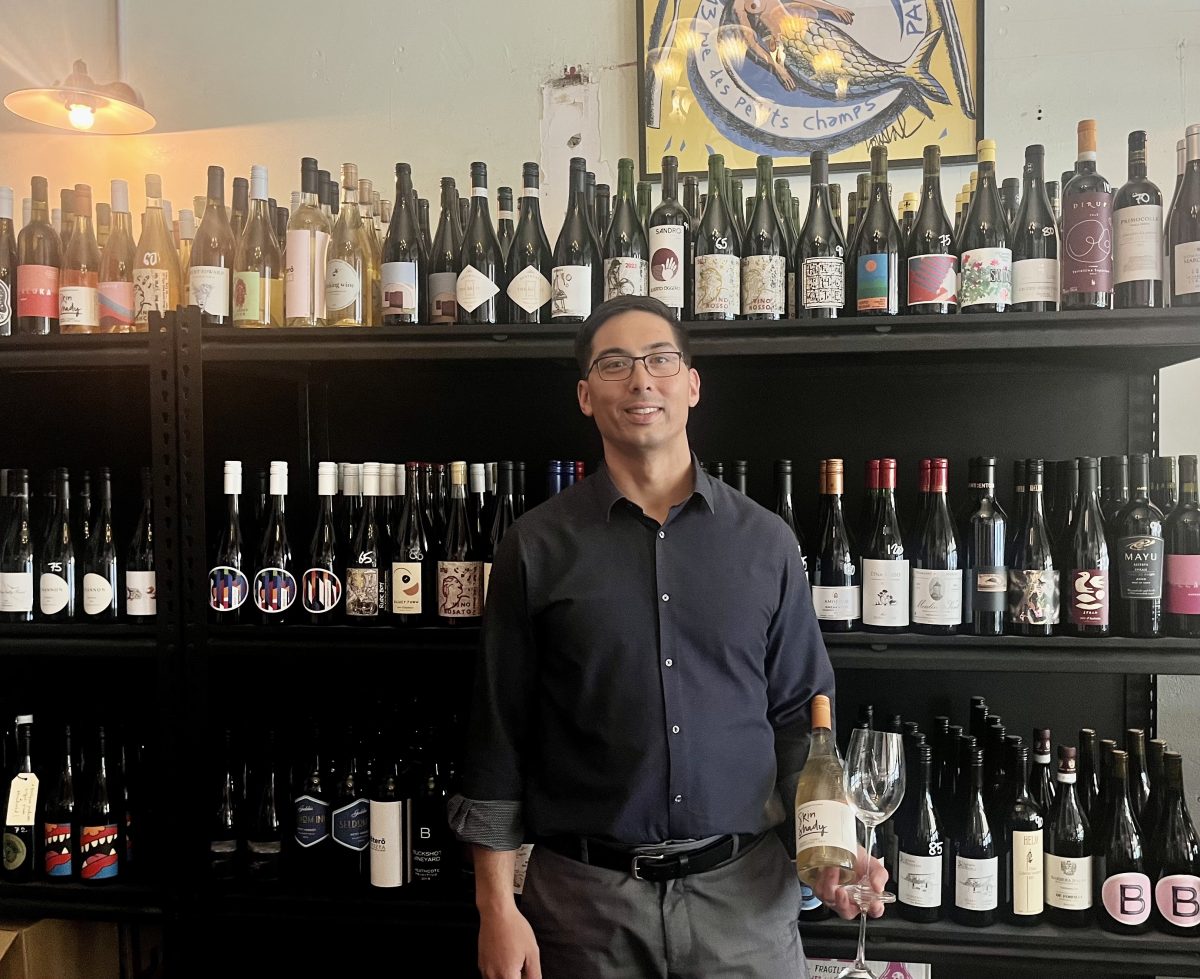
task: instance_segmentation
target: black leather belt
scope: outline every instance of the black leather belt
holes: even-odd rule
[[[752,846],[760,834],[739,834],[724,836],[708,845],[697,849],[667,854],[634,854],[627,848],[618,847],[590,838],[563,836],[538,839],[537,844],[569,858],[591,865],[628,873],[636,879],[651,882],[662,882],[705,872],[729,861]]]

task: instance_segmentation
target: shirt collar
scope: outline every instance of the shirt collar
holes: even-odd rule
[[[627,498],[614,483],[605,463],[601,464],[594,476],[596,491],[606,519],[610,519],[613,506],[618,502]],[[694,478],[693,492],[689,500],[698,495],[704,500],[711,512],[715,513],[716,493],[712,484],[712,479],[702,467],[694,451],[691,456]]]

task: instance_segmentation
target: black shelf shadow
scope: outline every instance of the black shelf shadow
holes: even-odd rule
[[[100,625],[79,623],[35,623],[0,624],[0,656],[56,655],[73,656],[93,656],[100,655],[117,658],[152,659],[157,653],[156,626],[127,624]]]
[[[164,902],[159,891],[149,885],[133,884],[90,885],[79,883],[54,884],[43,882],[33,882],[25,884],[0,883],[0,912],[7,917],[51,917],[114,920],[152,919],[164,915]]]
[[[80,334],[76,335],[55,335],[40,337],[22,336],[0,337],[0,370],[146,368],[149,363],[148,334]]]

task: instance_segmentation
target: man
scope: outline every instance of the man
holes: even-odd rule
[[[797,925],[801,890],[779,833],[808,749],[810,699],[834,684],[795,539],[779,518],[703,472],[689,448],[685,423],[701,392],[685,332],[662,303],[643,297],[620,297],[597,308],[576,338],[579,407],[601,431],[606,462],[600,471],[525,515],[505,537],[492,570],[461,794],[451,801],[451,822],[460,838],[474,844],[480,967],[485,979],[793,979],[807,976]],[[514,851],[527,838],[535,843],[519,911],[512,895]],[[846,918],[858,912],[831,881],[818,890]],[[873,860],[871,881],[879,890],[887,876]]]

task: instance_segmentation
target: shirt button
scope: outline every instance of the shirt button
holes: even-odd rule
[[[660,530],[657,536],[661,539],[665,539],[665,532],[664,532]]]
[[[676,725],[672,727],[672,731],[675,735],[676,734],[680,733],[680,726]]]
[[[665,666],[669,668],[673,666],[673,659],[669,658],[665,660]]]
[[[674,802],[677,803],[681,803],[683,799],[682,795],[676,795],[674,798]]]
[[[665,593],[661,596],[663,602],[668,602],[670,597],[669,594]]]

